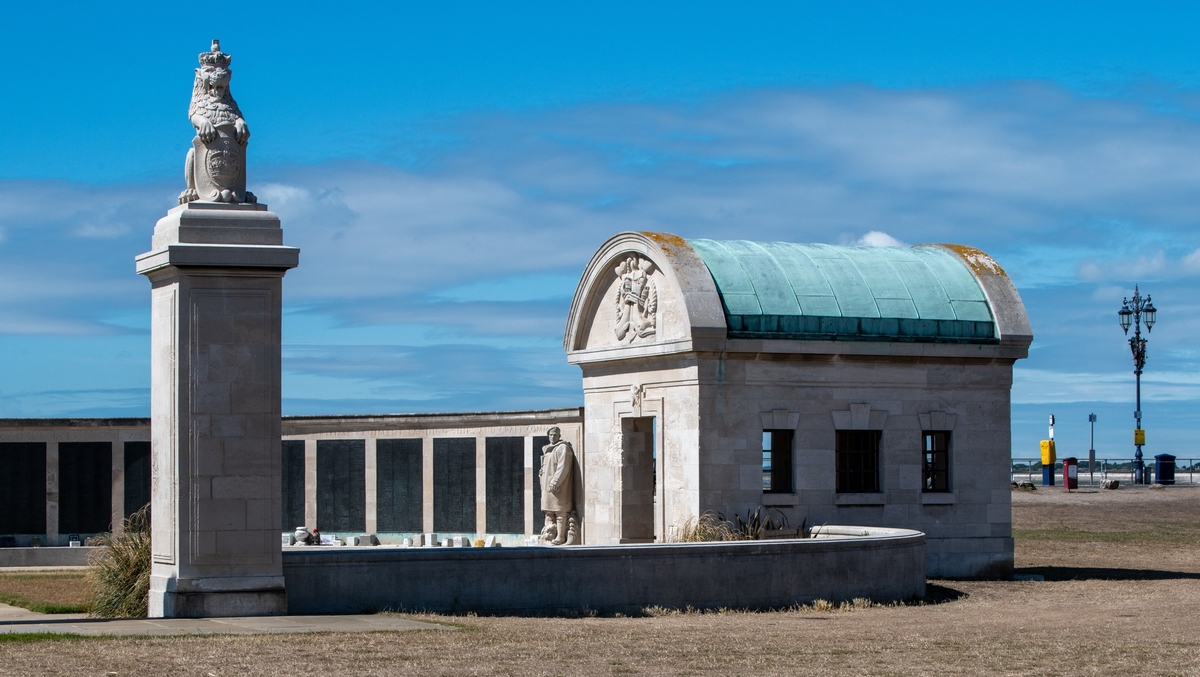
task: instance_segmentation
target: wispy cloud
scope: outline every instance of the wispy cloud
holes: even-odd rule
[[[1031,358],[1018,369],[1015,396],[1023,404],[1120,400],[1129,358],[1113,313],[1136,281],[1151,289],[1161,310],[1151,346],[1154,368],[1173,377],[1152,376],[1151,398],[1199,400],[1200,357],[1187,352],[1200,325],[1200,305],[1191,288],[1200,269],[1200,170],[1192,149],[1200,146],[1200,118],[1187,98],[1172,102],[1088,98],[1039,83],[995,83],[957,89],[890,90],[859,86],[735,92],[691,102],[600,103],[517,113],[490,112],[457,116],[379,142],[375,159],[251,168],[251,189],[283,219],[286,242],[302,248],[301,265],[285,279],[286,399],[291,412],[488,408],[579,404],[578,370],[565,364],[559,342],[567,305],[581,270],[599,243],[621,230],[664,230],[691,237],[854,243],[882,246],[961,241],[995,255],[1017,283],[1029,307],[1037,339]],[[9,237],[0,250],[0,332],[62,334],[145,330],[110,317],[145,307],[147,284],[132,273],[132,257],[147,248],[153,223],[172,205],[179,186],[168,184],[90,186],[57,182],[0,182],[0,227]]]

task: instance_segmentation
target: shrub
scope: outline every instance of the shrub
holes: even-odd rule
[[[709,510],[697,518],[692,518],[685,522],[679,537],[679,542],[703,542],[745,540],[743,536],[733,528],[730,523]]]
[[[151,560],[150,506],[148,504],[122,521],[123,534],[117,538],[108,533],[97,537],[97,544],[103,547],[90,555],[87,576],[90,616],[112,618],[127,617],[146,617],[148,609],[148,597]]]

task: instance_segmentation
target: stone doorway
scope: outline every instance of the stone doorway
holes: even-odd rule
[[[621,518],[620,543],[646,543],[655,541],[655,527],[656,505],[658,498],[656,419],[651,417],[622,418]]]

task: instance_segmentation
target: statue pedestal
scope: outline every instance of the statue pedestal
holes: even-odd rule
[[[282,278],[287,270],[298,265],[299,249],[283,246],[279,219],[263,205],[192,202],[172,209],[156,226],[151,251],[137,258],[137,271],[152,282],[152,568],[149,609],[150,617],[206,617],[285,614],[287,609],[281,554],[280,340]]]

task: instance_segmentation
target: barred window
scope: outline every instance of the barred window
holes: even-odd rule
[[[762,438],[763,493],[789,493],[793,492],[792,471],[792,448],[793,430],[764,430]]]
[[[876,492],[880,491],[879,470],[879,451],[882,431],[837,431],[835,445],[836,471],[836,492]]]
[[[950,492],[949,473],[949,441],[950,433],[943,431],[926,431],[923,436],[924,442],[923,469],[923,480],[922,491],[927,492]]]

